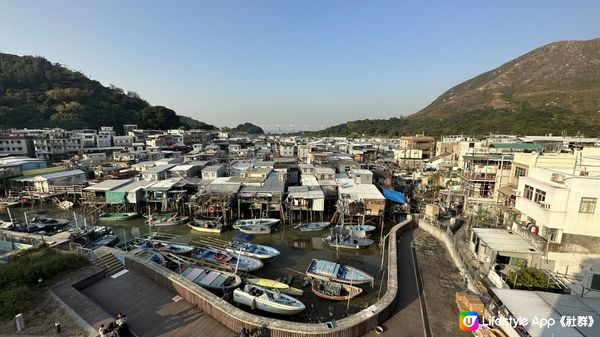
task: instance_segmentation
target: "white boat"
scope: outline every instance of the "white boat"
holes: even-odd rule
[[[239,230],[244,233],[249,234],[270,234],[272,229],[270,226],[262,225],[243,225],[236,228]]]
[[[324,260],[313,259],[308,267],[306,272],[307,276],[317,279],[321,279],[323,280],[343,283],[348,284],[361,284],[375,281],[373,277],[367,273],[351,266]]]
[[[241,242],[242,241],[230,241],[225,248],[229,253],[252,257],[260,259],[267,259],[275,257],[280,255],[280,251],[272,247],[257,244]]]
[[[148,219],[147,222],[149,226],[156,227],[171,226],[180,225],[188,221],[189,217],[185,216],[176,216],[166,219]]]
[[[233,299],[235,302],[249,306],[252,310],[256,309],[276,314],[291,316],[299,313],[305,309],[305,305],[300,301],[290,296],[268,289],[248,284],[242,289],[239,288],[234,290]]]
[[[353,231],[361,231],[368,232],[372,231],[376,229],[376,227],[372,225],[366,225],[362,224],[364,225],[345,225],[344,227]]]
[[[322,230],[326,228],[330,225],[330,222],[315,222],[311,223],[301,223],[295,227],[300,229],[300,231],[317,231]]]
[[[261,218],[257,219],[239,219],[234,222],[233,227],[234,229],[238,229],[241,226],[254,225],[269,226],[273,226],[278,224],[280,220],[279,219],[269,218]]]
[[[58,209],[67,210],[73,207],[73,202],[66,200],[57,204]]]

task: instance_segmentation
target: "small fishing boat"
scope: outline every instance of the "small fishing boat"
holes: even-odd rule
[[[306,271],[307,276],[317,279],[322,279],[322,280],[338,282],[348,284],[361,284],[375,281],[373,277],[367,273],[351,266],[325,260],[313,259],[308,267]]]
[[[298,228],[303,232],[308,231],[317,231],[322,230],[328,227],[331,224],[328,222],[316,222],[312,223],[301,223],[295,227]]]
[[[302,296],[303,290],[296,288],[290,286],[285,283],[274,280],[262,278],[249,278],[245,280],[248,283],[261,287],[269,289],[275,289],[285,294],[293,296]]]
[[[351,235],[330,235],[322,239],[330,245],[330,247],[334,247],[351,249],[355,249],[366,248],[375,242],[371,239],[360,237],[355,237]]]
[[[226,251],[230,253],[243,255],[260,259],[267,259],[275,257],[281,254],[277,249],[272,247],[268,246],[250,243],[238,241],[230,241],[225,248]]]
[[[87,248],[94,250],[95,249],[100,247],[105,246],[111,247],[118,243],[119,239],[118,235],[112,234],[108,234],[99,238],[91,243]]]
[[[189,217],[185,216],[174,216],[170,218],[157,218],[159,219],[150,218],[146,221],[148,225],[154,227],[173,226],[180,225],[188,221]]]
[[[181,273],[182,276],[191,281],[205,288],[216,290],[223,290],[223,291],[239,287],[242,281],[240,276],[228,272],[215,270],[207,267],[202,267],[190,266]]]
[[[20,205],[20,202],[18,201],[11,200],[7,201],[0,201],[0,210],[4,210],[8,208],[11,208],[16,207]]]
[[[339,283],[316,279],[313,279],[311,288],[313,293],[317,296],[325,299],[337,301],[341,301],[351,299],[357,296],[362,293],[363,289],[352,285]]]
[[[224,271],[203,267],[190,266],[181,273],[182,276],[191,281],[204,288],[215,290],[223,290],[223,291],[239,287],[243,280],[237,275]]]
[[[273,226],[278,224],[280,220],[279,219],[269,218],[261,218],[257,219],[240,219],[235,221],[233,225],[233,229],[237,229],[242,226],[254,225],[267,226]]]
[[[285,289],[289,288],[289,285],[285,284],[285,283],[274,280],[262,278],[249,278],[245,280],[248,283],[258,286],[270,289]]]
[[[213,220],[202,220],[194,219],[187,225],[192,229],[199,232],[210,233],[220,233],[224,230],[225,226],[221,222]]]
[[[144,248],[150,248],[156,251],[162,251],[171,253],[176,254],[183,255],[191,253],[194,249],[194,247],[186,245],[169,242],[165,242],[152,240],[145,240],[138,246]]]
[[[263,267],[263,263],[259,259],[243,256],[238,257],[227,252],[228,251],[221,250],[214,248],[208,247],[206,248],[198,248],[191,254],[192,258],[209,262],[225,266],[233,270],[237,267],[238,270],[245,272],[251,272],[259,269]]]
[[[65,219],[43,218],[35,216],[37,217],[33,217],[29,223],[29,226],[36,226],[40,227],[40,230],[49,231],[53,231],[61,229],[67,226],[71,222]]]
[[[125,221],[133,219],[140,215],[136,212],[113,212],[111,213],[105,213],[99,216],[99,220],[102,221]]]
[[[282,294],[276,291],[248,284],[242,289],[235,289],[233,299],[235,302],[250,306],[253,309],[257,309],[271,313],[289,316],[297,314],[305,309],[305,305],[300,301],[288,295]]]
[[[362,224],[364,225],[345,225],[344,227],[347,229],[354,231],[361,231],[368,232],[372,231],[376,229],[376,227],[372,225],[366,225]]]
[[[270,234],[272,229],[270,226],[264,225],[241,225],[243,226],[238,226],[237,229],[242,232],[248,234]]]
[[[73,207],[73,202],[66,200],[57,204],[58,209],[67,210]]]

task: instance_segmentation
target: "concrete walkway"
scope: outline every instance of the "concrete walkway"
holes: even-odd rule
[[[385,332],[379,335],[374,332],[364,335],[370,337],[378,336],[401,337],[426,337],[420,300],[420,292],[417,284],[416,269],[413,261],[411,244],[414,238],[422,232],[420,229],[411,229],[397,237],[398,271],[399,278],[398,291],[398,297],[394,312],[390,318],[381,325],[385,328]]]
[[[185,336],[232,337],[238,335],[217,321],[194,306],[182,299],[177,302],[173,301],[175,294],[138,274],[130,271],[116,278],[106,277],[81,291],[114,316],[120,312],[127,314],[129,326],[134,333],[141,337],[174,336],[172,337]]]

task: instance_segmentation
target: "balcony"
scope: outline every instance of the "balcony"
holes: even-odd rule
[[[489,182],[493,182],[497,179],[494,173],[488,173],[486,174],[482,173],[477,173],[463,172],[458,174],[463,180],[476,181]]]

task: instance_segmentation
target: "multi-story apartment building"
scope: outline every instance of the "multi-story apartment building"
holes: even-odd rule
[[[11,134],[9,135],[0,135],[0,155],[5,156],[28,156],[33,157],[35,154],[33,143],[33,138],[29,136],[22,134]]]
[[[83,148],[83,142],[82,138],[70,132],[67,132],[61,129],[53,129],[49,130],[43,130],[45,131],[42,137],[34,139],[33,141],[36,157],[50,161],[56,161],[68,158],[69,156],[80,153]]]
[[[427,159],[435,155],[435,140],[433,137],[421,135],[417,135],[415,136],[404,136],[400,138],[400,148],[409,149],[417,149],[422,150],[422,159]]]
[[[116,132],[114,131],[113,127],[103,126],[99,131],[97,137],[97,147],[112,147],[113,137],[116,136]]]

